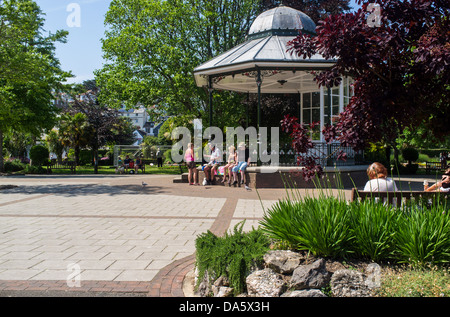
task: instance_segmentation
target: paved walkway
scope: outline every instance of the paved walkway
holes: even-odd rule
[[[157,297],[184,296],[182,289],[184,277],[194,267],[195,240],[198,235],[209,230],[218,235],[222,235],[241,221],[246,220],[244,230],[257,226],[264,213],[262,205],[267,208],[286,195],[285,189],[264,189],[248,191],[242,188],[232,188],[220,186],[191,186],[172,182],[174,176],[150,175],[102,176],[82,175],[76,176],[30,176],[0,177],[0,185],[18,185],[14,188],[0,190],[0,296],[148,296]],[[144,188],[142,182],[148,183]]]

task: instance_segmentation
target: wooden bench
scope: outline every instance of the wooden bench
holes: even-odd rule
[[[53,170],[63,170],[67,169],[71,171],[72,175],[76,173],[76,166],[74,161],[67,161],[65,162],[60,163],[56,162],[51,162],[47,163],[47,174],[51,174]]]
[[[413,200],[418,201],[424,200],[426,201],[440,199],[446,200],[450,203],[450,192],[445,193],[441,192],[412,191],[408,191],[402,192],[399,191],[395,192],[374,192],[360,191],[353,187],[351,197],[351,201],[363,201],[369,199],[374,199],[380,202],[400,207],[404,204]]]
[[[426,162],[426,174],[431,174],[431,171],[440,171],[442,172],[449,168],[449,164],[444,163],[440,162]]]
[[[132,170],[134,173],[136,169],[135,163],[133,160],[128,166],[129,167],[124,166],[123,173],[128,174],[129,172],[130,174]],[[140,169],[144,175],[145,173],[145,166],[146,164],[144,160],[143,159],[141,166],[137,172],[138,174]],[[119,169],[123,166],[115,166],[116,172],[116,174],[119,173],[123,174],[122,173]]]

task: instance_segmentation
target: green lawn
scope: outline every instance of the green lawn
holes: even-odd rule
[[[188,171],[187,166],[178,167],[180,166],[164,166],[159,168],[154,166],[147,165],[146,168],[145,174],[160,174],[175,175],[179,175]],[[94,167],[90,166],[79,166],[76,170],[76,174],[94,174]],[[98,174],[106,174],[115,175],[115,168],[108,166],[99,166],[98,170]],[[70,175],[70,170],[53,170],[53,174],[65,174]],[[138,174],[143,174],[140,169]]]

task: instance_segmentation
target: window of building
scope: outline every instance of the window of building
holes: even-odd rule
[[[312,131],[312,140],[320,140],[320,92],[310,92],[308,93],[302,93],[302,121],[305,126],[310,126],[313,122],[315,125]]]

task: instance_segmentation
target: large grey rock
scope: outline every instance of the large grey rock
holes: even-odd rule
[[[307,290],[303,290],[289,291],[281,295],[280,297],[328,297],[319,290],[315,289],[309,289]]]
[[[307,289],[319,289],[325,287],[329,284],[331,274],[326,270],[325,265],[325,261],[322,259],[320,259],[309,265],[301,265],[294,270],[290,283],[290,286],[298,290]]]
[[[262,297],[278,297],[284,292],[286,288],[286,284],[282,277],[271,269],[269,268],[265,268],[267,269],[255,271],[246,278],[247,292],[249,296]]]
[[[334,297],[367,297],[371,295],[370,289],[365,283],[365,275],[362,273],[354,270],[342,269],[343,270],[338,270],[332,275],[330,283],[332,293]]]
[[[277,272],[283,274],[288,274],[293,273],[294,269],[298,267],[302,258],[298,253],[290,251],[284,250],[275,250],[267,252],[264,256],[264,260],[267,266]]]

